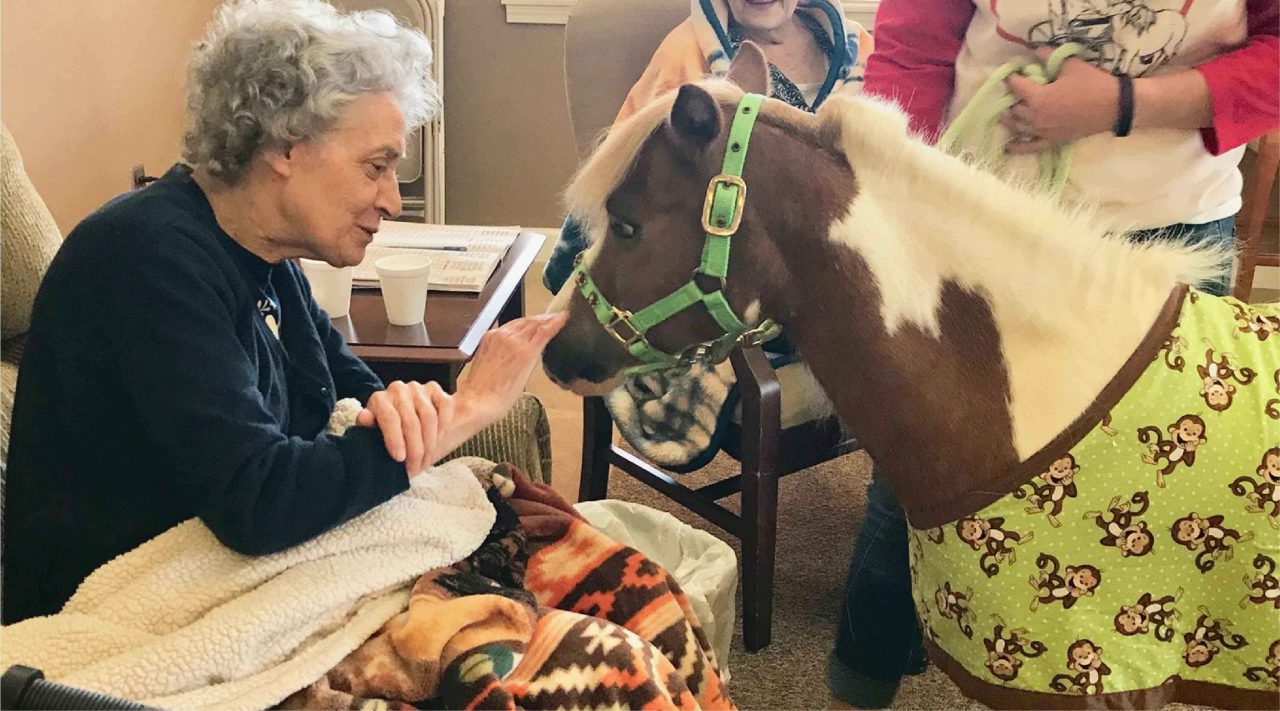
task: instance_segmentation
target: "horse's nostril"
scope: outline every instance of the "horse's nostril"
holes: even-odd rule
[[[608,373],[599,363],[585,363],[579,370],[578,375],[582,379],[594,383],[600,383],[612,378],[612,373]]]
[[[568,375],[548,364],[544,363],[544,369],[549,379],[557,385],[565,388],[573,379]]]
[[[578,380],[599,383],[609,380],[613,375],[608,368],[597,362],[588,361],[564,339],[557,337],[550,342],[544,351],[543,360],[544,369],[550,378],[560,384],[571,383]]]
[[[559,383],[567,383],[572,381],[575,376],[573,365],[574,361],[573,355],[563,339],[558,337],[552,339],[545,349],[543,355],[543,366],[549,377]]]

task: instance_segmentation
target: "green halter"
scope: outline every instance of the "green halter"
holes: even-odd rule
[[[577,288],[591,307],[598,322],[641,363],[623,370],[628,375],[687,367],[696,362],[718,363],[726,359],[736,344],[757,345],[775,336],[781,330],[769,319],[754,328],[748,327],[734,312],[724,294],[729,258],[731,237],[737,232],[743,215],[747,187],[741,177],[749,141],[759,108],[765,97],[747,93],[739,103],[730,129],[722,173],[711,179],[706,192],[702,223],[706,236],[700,265],[690,280],[670,294],[633,313],[613,306],[596,285],[580,257],[574,271]],[[722,337],[695,345],[678,354],[670,354],[651,346],[645,335],[651,328],[700,302],[724,332]],[[716,290],[707,293],[697,282],[698,275],[719,282]]]

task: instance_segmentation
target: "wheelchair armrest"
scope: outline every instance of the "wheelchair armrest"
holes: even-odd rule
[[[20,665],[14,665],[4,672],[0,680],[0,708],[17,710],[74,709],[97,710],[130,710],[151,708],[126,700],[46,680],[40,670]]]

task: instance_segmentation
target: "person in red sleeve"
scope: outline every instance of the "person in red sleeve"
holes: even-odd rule
[[[1071,41],[1084,47],[1080,58],[1068,60],[1056,81],[1044,86],[1015,74],[1006,82],[1019,101],[999,118],[1006,136],[1007,171],[1033,179],[1038,173],[1037,153],[1070,142],[1075,151],[1063,199],[1095,205],[1101,218],[1134,240],[1170,239],[1226,246],[1232,244],[1243,184],[1238,165],[1249,141],[1280,127],[1280,3],[1266,0],[881,0],[874,31],[875,47],[865,71],[864,92],[896,100],[906,109],[914,131],[933,140],[966,105],[983,82],[1008,60],[1034,55],[1043,61],[1055,46]],[[920,635],[911,598],[906,521],[891,492],[873,476],[866,517],[857,541],[836,646],[827,665],[833,708],[881,708],[890,704],[903,674],[921,669]],[[1217,281],[1200,286],[1207,292],[1225,294],[1231,278],[1227,268]]]

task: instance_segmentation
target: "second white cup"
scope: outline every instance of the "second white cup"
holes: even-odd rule
[[[380,258],[374,264],[379,277],[382,295],[388,320],[392,325],[409,326],[423,322],[430,279],[432,260],[427,255],[409,254],[400,254]]]
[[[300,258],[300,265],[310,284],[312,295],[316,302],[332,318],[340,318],[346,316],[349,311],[352,288],[352,267],[337,268],[324,261]]]

